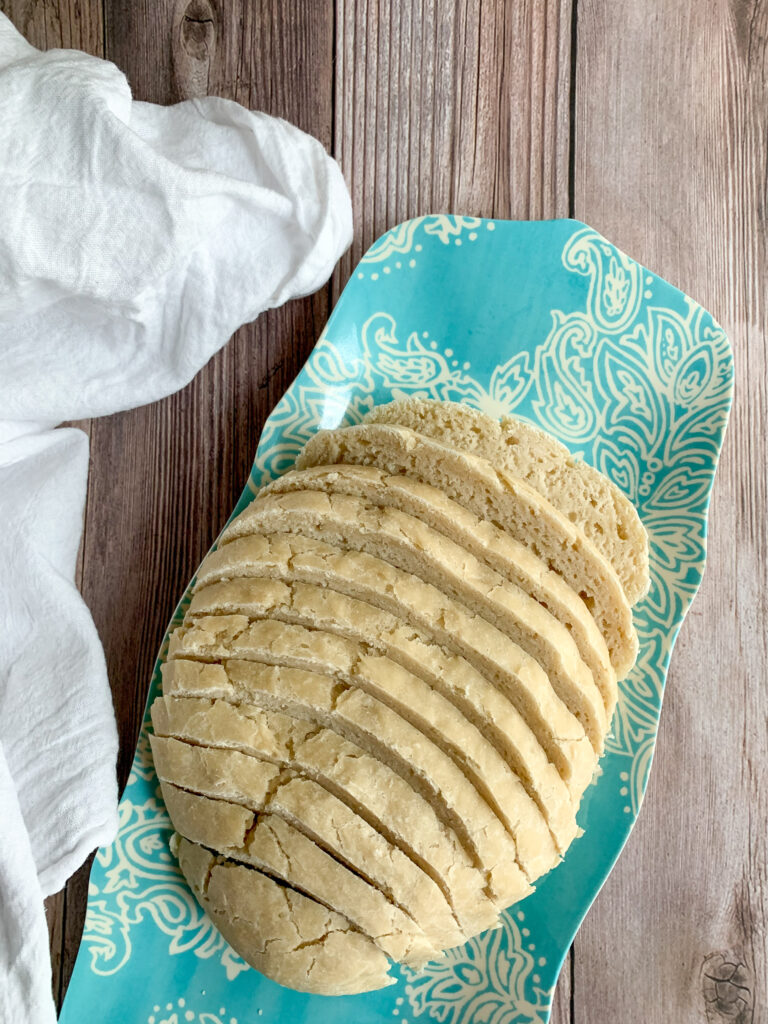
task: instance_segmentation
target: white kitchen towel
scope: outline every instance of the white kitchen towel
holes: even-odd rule
[[[51,429],[62,420],[98,416],[156,400],[184,386],[237,328],[266,309],[318,289],[351,239],[351,205],[340,171],[317,141],[284,122],[213,97],[165,108],[133,101],[126,78],[111,64],[75,51],[37,51],[0,15],[0,1021],[54,1021],[41,896],[57,890],[94,847],[111,841],[116,829],[116,733],[102,651],[93,622],[73,583],[84,501],[88,454],[87,437],[75,429]]]

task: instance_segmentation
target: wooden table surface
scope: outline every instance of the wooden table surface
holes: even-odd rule
[[[403,219],[427,212],[454,212],[500,218],[578,217],[708,308],[727,330],[736,353],[736,398],[712,506],[707,575],[674,652],[653,772],[639,822],[620,861],[579,932],[558,986],[552,1024],[743,1024],[768,1021],[767,939],[768,727],[766,435],[766,186],[768,131],[768,2],[764,0],[388,0],[179,0],[2,0],[0,6],[35,46],[79,48],[114,61],[127,75],[136,97],[164,104],[211,92],[288,119],[319,138],[340,162],[354,199],[355,241],[326,288],[244,326],[185,390],[153,406],[83,424],[91,438],[91,466],[79,582],[105,645],[121,742],[118,772],[123,785],[133,755],[153,660],[177,598],[226,519],[246,478],[263,421],[304,362],[356,260],[378,234]],[[67,986],[83,922],[87,867],[48,905],[55,988],[59,1000]]]

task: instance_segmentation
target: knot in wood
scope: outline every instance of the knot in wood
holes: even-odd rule
[[[210,70],[215,54],[217,39],[217,15],[211,0],[178,0],[175,10],[173,37],[173,59],[176,84],[182,99],[206,95],[209,87]]]
[[[748,967],[736,953],[716,952],[706,956],[702,966],[702,989],[708,1024],[753,1024],[754,1014],[752,994],[751,973]]]
[[[199,61],[206,61],[210,59],[215,48],[215,22],[213,10],[208,0],[190,0],[186,5],[180,22],[181,36],[181,44],[186,53],[192,58]]]

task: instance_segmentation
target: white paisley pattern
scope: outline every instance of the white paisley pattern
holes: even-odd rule
[[[210,1010],[197,1010],[191,1006],[186,998],[180,997],[174,1001],[154,1004],[151,1011],[146,1017],[146,1024],[238,1024],[237,1018],[228,1014],[225,1007],[219,1007],[218,1012]]]
[[[424,1015],[443,1024],[529,1024],[539,1024],[549,1012],[553,991],[540,989],[535,954],[527,950],[522,923],[526,919],[523,912],[505,914],[500,928],[487,932],[464,946],[447,952],[445,960],[429,965],[421,973],[406,971],[409,981],[405,990],[415,1016]]]
[[[513,412],[554,433],[576,453],[608,475],[637,505],[651,537],[651,591],[635,612],[641,652],[635,669],[624,683],[597,789],[629,827],[638,813],[652,757],[668,659],[676,631],[700,581],[704,560],[708,496],[730,401],[731,361],[727,338],[706,313],[691,300],[655,301],[654,288],[670,290],[588,228],[575,228],[561,252],[562,267],[586,281],[581,309],[550,309],[547,333],[521,350],[515,339],[499,337],[498,350],[513,353],[502,363],[482,372],[452,350],[449,339],[430,337],[428,323],[397,321],[391,310],[372,307],[360,321],[355,344],[336,336],[333,316],[307,365],[268,419],[239,511],[263,483],[290,468],[298,451],[316,429],[360,420],[373,404],[406,394],[463,401],[495,417]],[[83,942],[91,972],[101,977],[116,975],[131,958],[133,937],[148,920],[163,934],[168,954],[216,963],[231,983],[247,968],[218,935],[186,887],[166,844],[171,830],[153,772],[145,722],[127,790],[120,805],[120,833],[114,846],[99,853],[92,877]],[[479,937],[417,976],[406,975],[405,991],[412,1015],[450,1024],[546,1024],[556,971],[564,946],[535,952],[521,911],[507,912],[502,928]],[[429,216],[399,225],[375,244],[360,264],[371,277],[408,269],[422,251],[492,238],[496,225],[476,218]],[[153,1024],[175,1024],[183,1019],[205,1024],[224,1024],[224,1018],[170,1005],[171,1018],[155,1012]],[[159,691],[159,673],[156,669],[149,700]],[[178,621],[190,596],[187,591],[174,619]]]

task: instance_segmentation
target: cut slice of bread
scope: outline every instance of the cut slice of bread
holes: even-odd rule
[[[505,530],[525,544],[584,599],[605,639],[617,677],[622,678],[634,663],[637,652],[637,639],[632,620],[631,608],[613,567],[577,527],[530,485],[502,470],[497,470],[485,459],[453,449],[431,438],[402,427],[379,424],[369,424],[332,431],[321,431],[311,439],[297,459],[297,468],[343,463],[374,465],[391,475],[402,474],[439,487],[453,500]]]
[[[347,918],[353,926],[373,940],[377,946],[391,958],[418,968],[431,959],[438,959],[443,955],[427,939],[422,930],[401,910],[388,901],[384,894],[336,860],[314,842],[279,816],[263,813],[257,819],[242,854],[232,858],[246,862]]]
[[[305,722],[299,722],[290,765],[302,774],[313,779],[338,797],[400,848],[437,882],[453,907],[466,934],[472,935],[496,922],[497,913],[491,901],[484,895],[485,883],[481,874],[472,864],[452,829],[439,819],[430,804],[393,770],[330,730],[316,727],[307,735]],[[165,740],[163,754],[156,754],[162,739],[156,735],[152,743],[156,767],[161,780],[201,795],[226,799],[257,811],[266,809],[265,799],[250,793],[251,776],[265,774],[271,768],[276,786],[280,781],[279,770],[255,756],[223,747],[200,747],[176,740]],[[179,832],[186,835],[188,826],[178,824],[169,805],[172,822]],[[243,765],[245,760],[264,765],[264,769]],[[210,846],[199,834],[189,837]]]
[[[636,509],[627,496],[602,473],[573,455],[551,435],[511,415],[499,422],[464,404],[409,398],[373,408],[363,422],[403,426],[484,458],[527,482],[542,494],[564,515],[579,526],[614,568],[621,582],[629,602],[633,604],[646,594],[649,586],[648,537]]]
[[[526,790],[545,817],[559,852],[563,854],[577,833],[574,809],[567,788],[515,706],[472,666],[459,656],[451,655],[390,615],[363,602],[310,585],[295,584],[292,588],[291,625],[267,619],[251,621],[245,616],[206,616],[173,631],[168,652],[171,659],[204,658],[226,661],[230,658],[279,661],[320,658],[335,662],[344,657],[344,646],[339,637],[354,638],[373,652],[380,652],[425,681],[459,709],[491,743],[519,777]],[[305,627],[314,627],[311,646],[306,644]],[[317,632],[317,627],[340,635]]]
[[[547,754],[577,800],[591,780],[597,760],[582,727],[558,697],[541,667],[501,631],[431,586],[377,558],[361,552],[345,552],[324,543],[297,535],[282,535],[277,538],[279,548],[265,557],[261,571],[287,579],[313,583],[360,599],[388,611],[466,659],[494,682],[517,707],[537,736]],[[276,601],[275,579],[240,578],[226,582],[213,583],[196,590],[188,610],[188,619],[213,614],[245,613],[253,617],[290,617],[288,586]]]
[[[165,780],[161,780],[161,791],[173,828],[192,842],[206,846],[212,846],[223,852],[241,849],[255,821],[255,812],[246,807],[220,799],[203,798]]]
[[[354,495],[383,508],[396,508],[415,517],[451,539],[533,598],[553,615],[570,633],[602,696],[609,722],[612,716],[617,698],[617,682],[604,639],[582,600],[563,580],[515,538],[450,499],[439,489],[409,477],[388,475],[375,467],[341,464],[288,472],[261,491],[262,495],[310,489]]]
[[[149,735],[155,768],[159,779],[186,790],[240,805],[252,812],[262,811],[266,806],[273,786],[280,783],[281,769],[276,765],[235,751],[192,745],[174,738]],[[174,821],[174,825],[181,834],[186,833]]]
[[[271,793],[266,807],[271,814],[278,815],[375,888],[419,925],[437,949],[445,949],[465,942],[442,891],[429,876],[344,803],[313,780],[292,776],[287,769],[281,776],[281,784]],[[153,718],[161,735],[257,755],[261,751],[267,726],[280,733],[279,715],[245,703],[234,705],[223,700],[164,696],[155,700]],[[181,828],[186,822],[200,835],[209,818],[220,819],[227,808],[226,804],[188,793],[181,793],[175,809]],[[232,856],[243,847],[240,837],[250,835],[254,820],[245,828],[242,808],[231,805],[231,821],[222,833],[204,833],[205,839],[197,840]]]
[[[223,936],[241,956],[268,978],[299,991],[327,995],[357,994],[393,984],[387,957],[368,937],[355,930],[347,919],[253,868],[219,860],[215,855],[182,838],[175,844],[181,868],[197,898]]]
[[[255,687],[263,694],[271,691],[278,699],[288,678],[286,693],[292,697],[297,688],[288,669],[277,672],[270,665],[303,669],[337,678],[351,686],[357,686],[401,715],[444,751],[462,771],[515,839],[519,861],[530,881],[540,876],[559,861],[559,853],[541,811],[526,791],[519,778],[496,749],[453,703],[405,668],[385,656],[369,653],[357,643],[339,638],[339,657],[329,657],[329,646],[323,642],[323,632],[269,619],[283,639],[282,647],[292,649],[281,655],[275,653],[274,635],[259,653],[265,662],[227,660],[215,675],[208,671],[212,666],[175,659],[163,667],[164,693],[225,699],[235,702],[250,701]],[[299,700],[307,699],[302,688]]]
[[[539,603],[459,545],[415,517],[396,509],[379,507],[355,496],[312,490],[299,490],[284,494],[269,494],[254,500],[224,533],[219,549],[208,556],[198,573],[198,585],[249,574],[249,535],[285,532],[319,539],[345,550],[364,551],[425,581],[492,624],[541,665],[559,698],[582,725],[597,756],[602,752],[607,725],[605,705],[592,677],[567,629]]]

